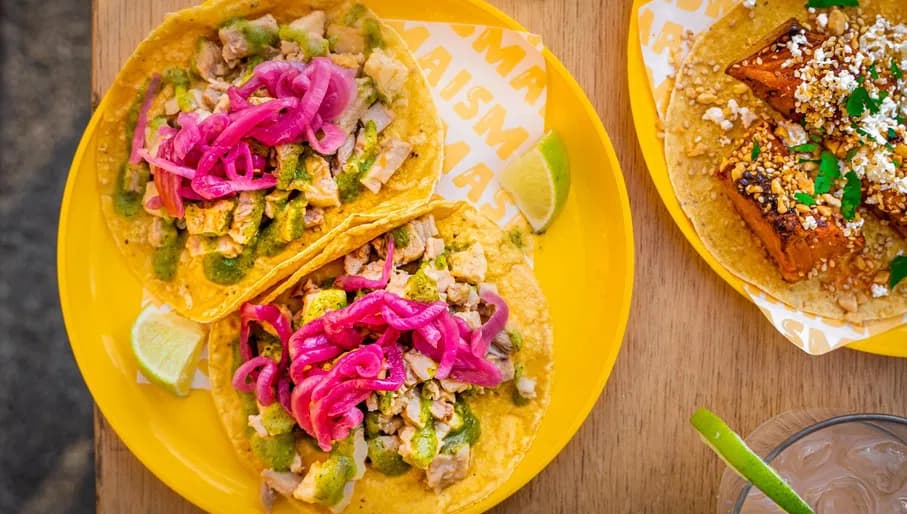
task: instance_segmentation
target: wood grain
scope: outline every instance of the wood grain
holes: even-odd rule
[[[650,180],[633,131],[626,81],[626,38],[631,0],[492,0],[496,5],[539,34],[574,74],[598,110],[618,152],[630,194],[636,238],[637,264],[633,309],[623,350],[602,399],[571,443],[536,479],[494,511],[502,513],[610,513],[713,512],[722,465],[699,441],[686,420],[697,406],[707,406],[723,415],[735,427],[747,433],[769,417],[791,409],[825,407],[907,414],[907,361],[841,350],[819,359],[805,355],[778,335],[752,304],[743,299],[711,272],[681,235],[663,207]],[[96,422],[98,512],[188,513],[198,511],[165,487],[134,458],[98,414]],[[191,2],[184,0],[94,0],[93,99],[99,98],[130,51],[164,13]]]

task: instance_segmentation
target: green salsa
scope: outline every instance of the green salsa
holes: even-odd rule
[[[175,276],[180,256],[185,240],[185,236],[178,233],[176,227],[171,223],[163,222],[164,238],[163,237],[164,245],[155,249],[152,258],[152,266],[155,277],[159,280],[164,281],[171,281]]]
[[[454,454],[464,445],[472,445],[477,442],[481,434],[480,424],[478,420],[472,413],[465,400],[459,399],[455,406],[455,417],[458,421],[458,427],[445,437],[442,445],[441,452],[445,454]]]
[[[230,258],[226,257],[219,253],[212,253],[208,254],[204,257],[203,266],[205,276],[212,282],[222,285],[231,285],[237,283],[246,275],[254,261],[254,253],[250,247],[246,247],[240,255]]]
[[[409,244],[410,240],[409,233],[405,226],[394,228],[391,232],[396,247],[401,248],[405,247]]]
[[[416,273],[408,278],[404,288],[404,296],[413,300],[426,303],[436,301],[440,299],[437,282],[426,274],[423,268]]]
[[[260,54],[267,48],[276,44],[279,39],[277,33],[269,31],[262,27],[251,24],[248,20],[240,18],[235,18],[226,22],[222,27],[229,28],[234,28],[240,30],[249,45],[250,54],[254,55]]]
[[[285,247],[287,244],[277,239],[277,224],[272,221],[260,233],[256,249],[257,254],[268,257],[274,256],[280,253]]]
[[[372,18],[368,18],[363,21],[362,28],[365,38],[366,44],[369,49],[379,48],[383,48],[385,44],[378,21]]]
[[[356,23],[361,18],[365,15],[366,11],[364,6],[358,3],[353,5],[344,17],[344,24],[348,25],[352,25]]]
[[[253,454],[267,467],[279,471],[288,471],[292,462],[295,451],[295,437],[292,432],[273,436],[263,437],[254,432],[250,436],[250,444]]]
[[[360,180],[373,165],[377,157],[378,148],[377,137],[377,126],[373,120],[369,120],[364,127],[364,142],[358,150],[345,165],[342,172],[335,178],[338,188],[339,196],[342,202],[346,203],[355,200],[361,192],[363,188]]]
[[[140,183],[144,185],[148,180],[150,173],[147,164],[133,165],[127,163],[122,166],[121,172],[117,176],[113,198],[114,208],[119,215],[126,217],[132,217],[139,213],[142,209],[142,204],[143,194],[137,192],[125,190],[126,176],[130,171],[130,166],[140,166],[139,170],[134,168],[133,172],[139,172],[143,178],[140,178]]]
[[[191,112],[194,108],[192,99],[188,92],[190,84],[190,80],[188,72],[184,69],[180,68],[170,68],[164,72],[164,83],[172,85],[174,89],[174,93],[179,109],[183,112]]]
[[[393,447],[388,447],[385,443],[386,439],[382,437],[378,437],[368,440],[368,457],[371,463],[373,469],[387,476],[397,476],[407,472],[412,467],[405,462],[397,451]]]

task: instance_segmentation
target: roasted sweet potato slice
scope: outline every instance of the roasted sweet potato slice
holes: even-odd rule
[[[792,283],[804,278],[824,260],[837,258],[861,249],[865,243],[861,235],[847,237],[840,225],[841,213],[836,210],[829,216],[823,216],[818,211],[798,212],[795,203],[788,201],[793,196],[790,192],[777,190],[777,184],[782,182],[777,174],[764,171],[772,169],[772,163],[782,163],[789,155],[786,144],[765,124],[755,127],[716,174],[722,184],[725,193],[749,227],[762,242],[770,256],[776,263],[783,278]],[[753,141],[759,139],[762,150],[757,163],[751,160]],[[812,228],[806,228],[806,217],[811,217]],[[782,203],[791,207],[779,208]]]
[[[751,89],[755,96],[763,100],[788,119],[798,121],[803,117],[796,112],[795,92],[801,81],[795,76],[795,72],[803,63],[792,61],[794,48],[801,52],[820,46],[828,36],[805,30],[796,19],[791,19],[760,43],[756,52],[744,59],[730,64],[726,70],[727,74],[747,84]],[[805,38],[805,42],[801,40],[792,44],[793,38]]]

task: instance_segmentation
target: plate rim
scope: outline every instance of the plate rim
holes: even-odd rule
[[[654,121],[657,117],[654,98],[649,86],[639,38],[638,12],[641,7],[653,0],[634,0],[631,10],[627,46],[627,83],[630,94],[630,104],[637,143],[643,156],[649,174],[663,204],[671,216],[674,223],[697,253],[722,280],[729,285],[749,302],[755,305],[744,289],[744,281],[734,275],[717,261],[711,253],[706,249],[691,223],[681,208],[667,174],[667,166],[663,151],[664,143],[655,136]],[[907,344],[899,347],[883,339],[891,339],[898,334],[907,336],[907,322],[866,339],[845,345],[847,349],[878,355],[892,357],[907,358]],[[645,84],[644,93],[634,93],[634,87],[642,79]]]
[[[459,512],[490,509],[518,491],[545,469],[573,439],[601,397],[623,345],[631,309],[635,282],[635,240],[630,203],[622,168],[610,138],[597,111],[582,88],[556,55],[546,45],[542,51],[549,73],[559,75],[594,127],[597,140],[601,142],[607,162],[615,179],[620,211],[623,219],[621,230],[624,234],[622,259],[625,263],[626,283],[616,316],[617,323],[612,327],[615,340],[612,351],[606,355],[600,378],[577,410],[579,414],[563,431],[571,436],[548,448],[554,448],[530,475],[507,488],[499,487],[488,495],[462,508]],[[69,305],[71,298],[67,277],[64,270],[67,257],[65,228],[69,223],[72,199],[74,194],[76,178],[110,98],[108,88],[84,129],[68,172],[64,192],[61,199],[56,241],[57,245],[56,260],[59,299],[68,341],[79,370],[95,404],[110,427],[129,450],[154,476],[187,501],[209,511],[214,511],[215,504],[170,476],[163,463],[154,458],[139,442],[128,436],[124,437],[117,418],[108,416],[106,411],[109,405],[103,405],[96,400],[95,388],[101,386],[90,379],[85,367],[85,356],[77,350],[70,333],[75,321]],[[528,32],[524,26],[501,10],[483,0],[456,0],[484,11],[495,19],[497,26]]]

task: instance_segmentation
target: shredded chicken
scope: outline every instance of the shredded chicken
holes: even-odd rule
[[[372,166],[365,174],[360,181],[367,189],[374,193],[378,193],[383,185],[388,181],[410,155],[413,147],[410,143],[396,139],[391,139],[385,143],[380,153]]]
[[[223,45],[222,54],[223,58],[228,64],[232,66],[240,59],[249,55],[254,49],[250,47],[248,39],[246,35],[242,29],[235,25],[229,24],[219,29],[218,36]],[[251,28],[269,33],[277,34],[279,28],[276,20],[271,14],[267,14],[259,18],[251,20],[247,22]]]
[[[396,270],[391,276],[387,286],[385,287],[386,291],[393,293],[399,296],[404,296],[404,292],[406,284],[410,276],[406,271],[400,270]]]
[[[227,66],[223,59],[220,48],[213,42],[206,39],[199,39],[196,57],[194,61],[196,71],[200,77],[209,82],[221,82],[220,78],[226,74],[227,70]]]
[[[249,427],[253,428],[258,435],[262,437],[266,437],[270,435],[269,434],[261,419],[261,415],[249,415],[247,423]]]
[[[474,311],[466,311],[462,312],[455,312],[454,315],[464,320],[471,329],[479,328],[482,324],[481,319],[478,312]]]
[[[438,493],[445,488],[463,479],[467,476],[470,457],[470,445],[462,445],[454,455],[441,454],[434,458],[426,471],[426,480],[428,485]]]
[[[354,251],[345,255],[344,258],[344,270],[346,274],[352,275],[356,275],[360,273],[364,265],[368,262],[371,251],[371,246],[367,244]]]
[[[324,221],[324,212],[322,208],[318,207],[307,207],[306,212],[304,218],[305,227],[312,227],[321,225]]]
[[[476,242],[467,249],[463,251],[455,252],[451,255],[449,260],[452,275],[457,279],[465,281],[473,284],[477,284],[484,281],[487,270],[487,263],[483,248],[480,243]]]
[[[404,360],[411,368],[416,377],[421,381],[425,381],[431,379],[437,370],[437,364],[430,358],[418,351],[414,349],[406,352],[403,356]]]
[[[406,403],[402,413],[404,419],[408,424],[416,426],[420,428],[424,426],[424,424],[420,418],[421,408],[421,400],[419,393],[416,389],[410,389],[404,396]]]
[[[448,287],[446,291],[448,303],[462,306],[466,304],[469,298],[469,294],[472,288],[468,284],[462,283],[454,283]]]
[[[536,380],[533,378],[523,376],[516,380],[515,386],[519,395],[527,399],[532,399],[536,398]]]
[[[376,101],[366,112],[362,118],[363,125],[369,121],[375,122],[376,129],[379,133],[389,126],[394,119],[394,115],[387,107]]]
[[[447,391],[453,393],[457,393],[465,391],[470,387],[468,383],[461,382],[450,379],[440,379],[439,382],[442,388]]]
[[[340,202],[337,183],[333,179],[328,162],[324,158],[314,155],[305,159],[305,167],[312,180],[303,185],[303,191],[309,203],[314,206],[319,207],[330,207],[340,205]]]
[[[441,255],[444,251],[445,247],[444,241],[442,239],[433,237],[429,237],[426,242],[425,251],[425,255],[427,259],[434,259]]]
[[[293,492],[301,482],[302,477],[293,473],[285,472],[279,472],[272,469],[267,469],[261,472],[261,476],[265,483],[272,489],[282,495],[287,496],[291,496]]]
[[[454,404],[441,400],[435,400],[431,402],[429,410],[434,418],[440,421],[449,421],[454,413]]]

